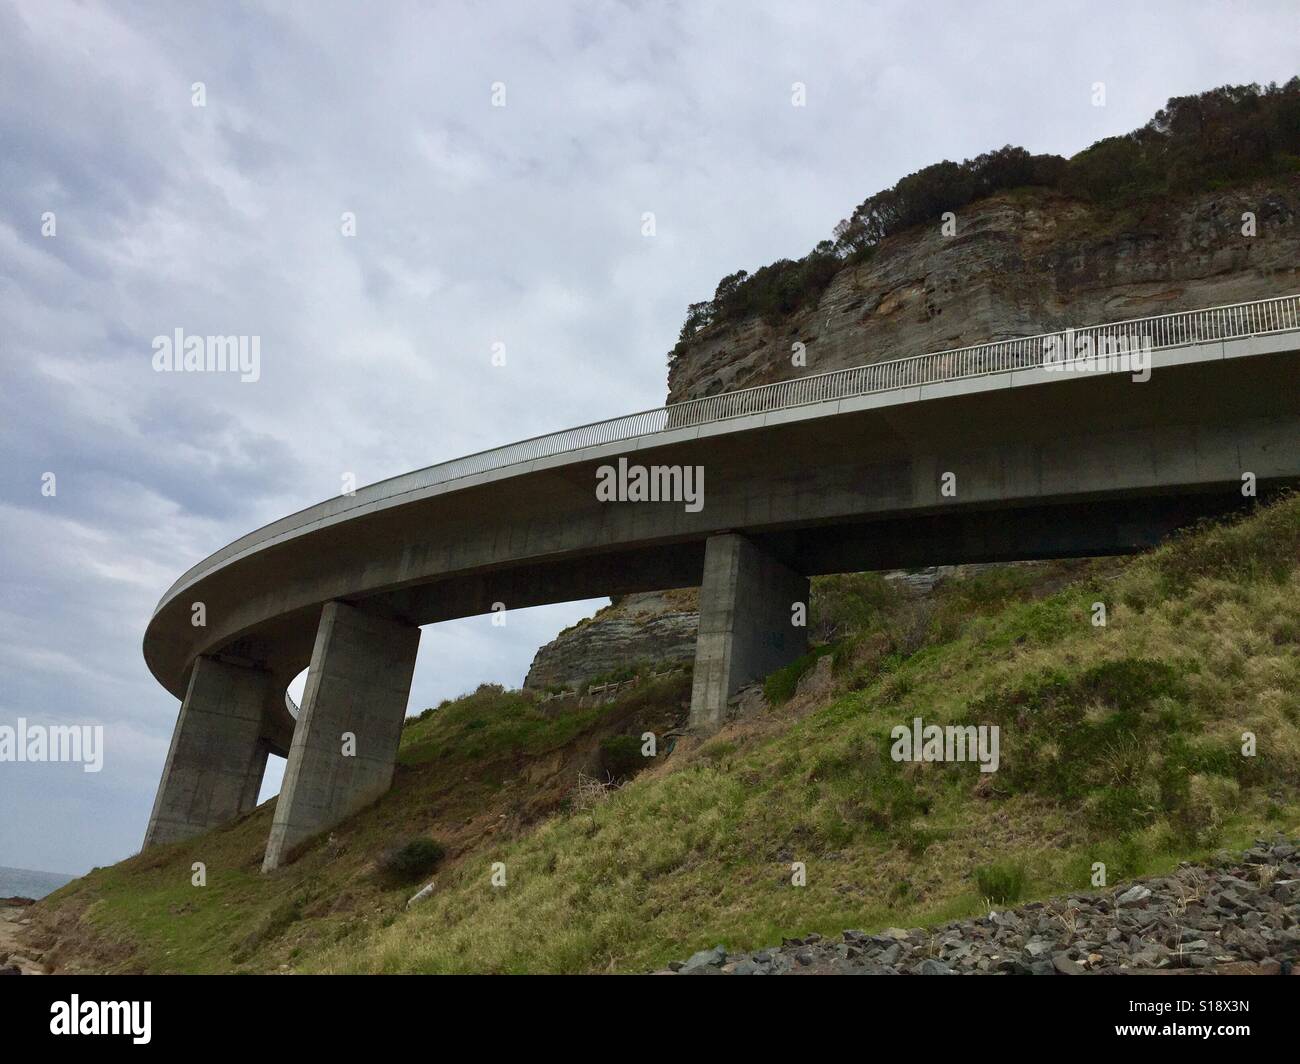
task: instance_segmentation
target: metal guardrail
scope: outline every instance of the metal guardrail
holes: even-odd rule
[[[237,539],[189,569],[169,589],[157,608],[198,575],[251,548],[309,524],[382,500],[504,467],[670,430],[710,424],[750,415],[898,389],[1041,367],[1059,359],[1062,345],[1086,338],[1096,353],[1106,345],[1140,344],[1154,350],[1300,329],[1300,294],[1261,300],[1135,319],[993,342],[822,373],[683,402],[539,436],[426,467],[360,488],[352,496],[339,496],[290,515]]]

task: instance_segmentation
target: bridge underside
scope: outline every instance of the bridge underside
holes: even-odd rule
[[[384,649],[351,637],[331,652],[323,617],[339,615],[341,603],[391,631],[489,612],[497,602],[511,608],[700,584],[712,619],[702,629],[693,720],[702,730],[716,726],[727,694],[802,652],[799,635],[779,628],[812,574],[1126,553],[1150,547],[1176,528],[1251,504],[1242,494],[1242,476],[1255,478],[1259,494],[1300,481],[1300,399],[1293,353],[1164,368],[1143,384],[1116,377],[1099,377],[870,409],[628,449],[630,462],[698,466],[705,469],[705,507],[692,513],[679,503],[599,503],[594,496],[595,472],[617,449],[377,510],[262,550],[214,572],[161,606],[146,638],[146,656],[159,679],[185,698],[173,749],[185,749],[186,721],[203,721],[202,692],[189,679],[205,658],[255,670],[266,678],[248,689],[246,704],[262,699],[257,742],[274,752],[289,751],[291,777],[337,782],[321,816],[303,816],[301,786],[281,795],[275,820],[298,825],[267,858],[271,868],[301,839],[374,797],[373,781],[391,773],[390,735],[405,709],[405,685],[384,694],[384,711],[368,716],[359,709]],[[324,742],[305,743],[310,695],[296,725],[282,703],[286,685],[311,662],[313,676],[346,652],[348,684],[316,699],[343,708],[312,714]],[[361,775],[342,765],[344,731],[389,765]],[[197,631],[188,624],[191,601],[205,601],[210,628]],[[198,831],[208,827],[201,809],[183,822]],[[212,804],[211,819],[233,816],[228,802]]]

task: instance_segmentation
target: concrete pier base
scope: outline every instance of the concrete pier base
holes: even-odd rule
[[[264,773],[268,751],[261,739],[263,707],[272,677],[265,671],[230,663],[202,655],[195,661],[175,729],[145,838],[144,847],[191,838],[254,809]]]
[[[723,722],[727,699],[740,688],[787,664],[807,651],[807,627],[792,625],[794,603],[808,603],[809,582],[741,535],[729,533],[708,538],[706,545],[690,718],[691,728],[701,732],[715,731]]]
[[[337,601],[323,607],[303,697],[262,869],[268,872],[287,862],[294,847],[379,798],[390,787],[420,636],[420,629]]]

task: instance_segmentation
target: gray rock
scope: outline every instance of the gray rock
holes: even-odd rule
[[[684,972],[688,972],[705,967],[720,967],[726,962],[727,954],[723,946],[718,946],[711,949],[700,951],[694,954],[685,962],[680,970]]]
[[[1152,891],[1141,884],[1135,884],[1117,897],[1115,902],[1119,906],[1138,906],[1152,897]]]
[[[694,660],[698,619],[698,600],[694,591],[669,591],[621,596],[588,620],[571,627],[537,651],[523,685],[526,690],[535,691],[561,687],[585,691],[590,680],[642,662],[652,662],[660,667]]]
[[[896,965],[902,956],[904,951],[902,944],[895,942],[875,955],[873,959],[877,963],[888,966]]]
[[[1059,952],[1052,955],[1052,965],[1057,973],[1065,975],[1080,975],[1085,973],[1085,969],[1071,958],[1067,952]]]

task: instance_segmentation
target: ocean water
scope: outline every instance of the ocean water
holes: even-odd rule
[[[59,873],[51,873],[0,866],[0,898],[18,896],[39,899],[52,892],[77,877]]]

